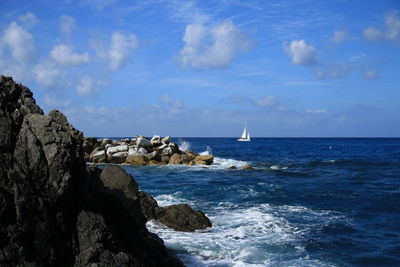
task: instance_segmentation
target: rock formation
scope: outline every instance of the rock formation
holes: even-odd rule
[[[98,163],[108,163],[138,165],[155,165],[176,164],[199,165],[212,165],[214,157],[211,155],[202,156],[190,151],[181,151],[176,143],[172,142],[172,138],[168,136],[163,138],[155,134],[150,140],[143,136],[138,136],[131,139],[124,139],[113,141],[106,139],[97,140],[97,139],[90,137],[85,137],[84,144],[85,158],[87,162]]]
[[[107,179],[107,169],[103,171],[93,167],[87,168],[83,155],[97,146],[97,140],[86,138],[83,144],[83,134],[72,127],[62,113],[53,110],[46,116],[35,102],[29,89],[15,82],[9,77],[0,76],[0,266],[88,266],[182,266],[181,262],[169,254],[161,239],[148,231],[145,225],[147,220],[142,211],[145,197],[137,197],[146,193],[137,192],[137,185],[133,179],[125,180],[117,178],[126,174],[113,172],[114,179]],[[101,145],[103,149],[98,149],[98,159],[108,158],[104,148],[112,143],[104,139]]]

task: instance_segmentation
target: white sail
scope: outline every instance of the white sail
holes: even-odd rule
[[[239,141],[250,141],[250,136],[246,123],[243,131],[243,132],[241,136],[238,140]]]
[[[246,137],[247,139],[248,131],[246,125],[241,136],[241,138],[245,139]]]

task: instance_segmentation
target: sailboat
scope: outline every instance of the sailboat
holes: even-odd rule
[[[247,125],[246,123],[242,134],[240,138],[237,139],[237,141],[251,141],[249,133],[247,126]]]

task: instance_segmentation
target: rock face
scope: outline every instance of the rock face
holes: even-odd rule
[[[169,136],[162,138],[156,135],[151,138],[150,142],[145,136],[139,136],[135,138],[112,141],[107,139],[99,140],[89,137],[84,138],[85,158],[86,162],[99,163],[108,163],[138,165],[146,165],[181,164],[194,165],[198,164],[203,165],[212,165],[214,158],[212,155],[199,155],[190,151],[181,151],[176,143],[172,142],[172,140]]]
[[[128,183],[120,182],[119,174],[114,182],[103,178],[99,169],[86,167],[83,155],[94,148],[94,140],[87,140],[84,146],[82,133],[72,127],[62,113],[53,110],[46,116],[35,102],[29,89],[14,82],[12,78],[0,76],[0,266],[89,266],[182,266],[181,262],[169,254],[160,238],[149,232],[145,226],[146,218],[142,212],[140,201],[125,195],[125,191],[137,190],[137,185],[133,182]],[[102,148],[97,151],[99,157],[107,157],[106,153],[102,154],[107,143],[104,143]]]
[[[100,178],[103,181],[104,185],[110,189],[117,189],[123,192],[123,194],[128,198],[140,202],[141,211],[147,220],[154,220],[174,229],[180,231],[193,231],[213,226],[210,221],[203,212],[194,210],[190,206],[186,204],[173,205],[164,207],[160,207],[155,199],[150,194],[138,190],[137,184],[133,178],[124,171],[121,167],[114,165],[107,165],[101,173]]]

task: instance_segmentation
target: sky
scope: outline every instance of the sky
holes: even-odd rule
[[[142,0],[134,1],[112,0],[60,0],[12,1],[0,0],[0,72],[29,87],[33,92],[38,104],[47,112],[55,108],[66,114],[71,124],[89,136],[104,136],[169,135],[177,137],[239,137],[246,122],[252,137],[400,137],[400,0],[325,0],[274,1],[250,0]]]

